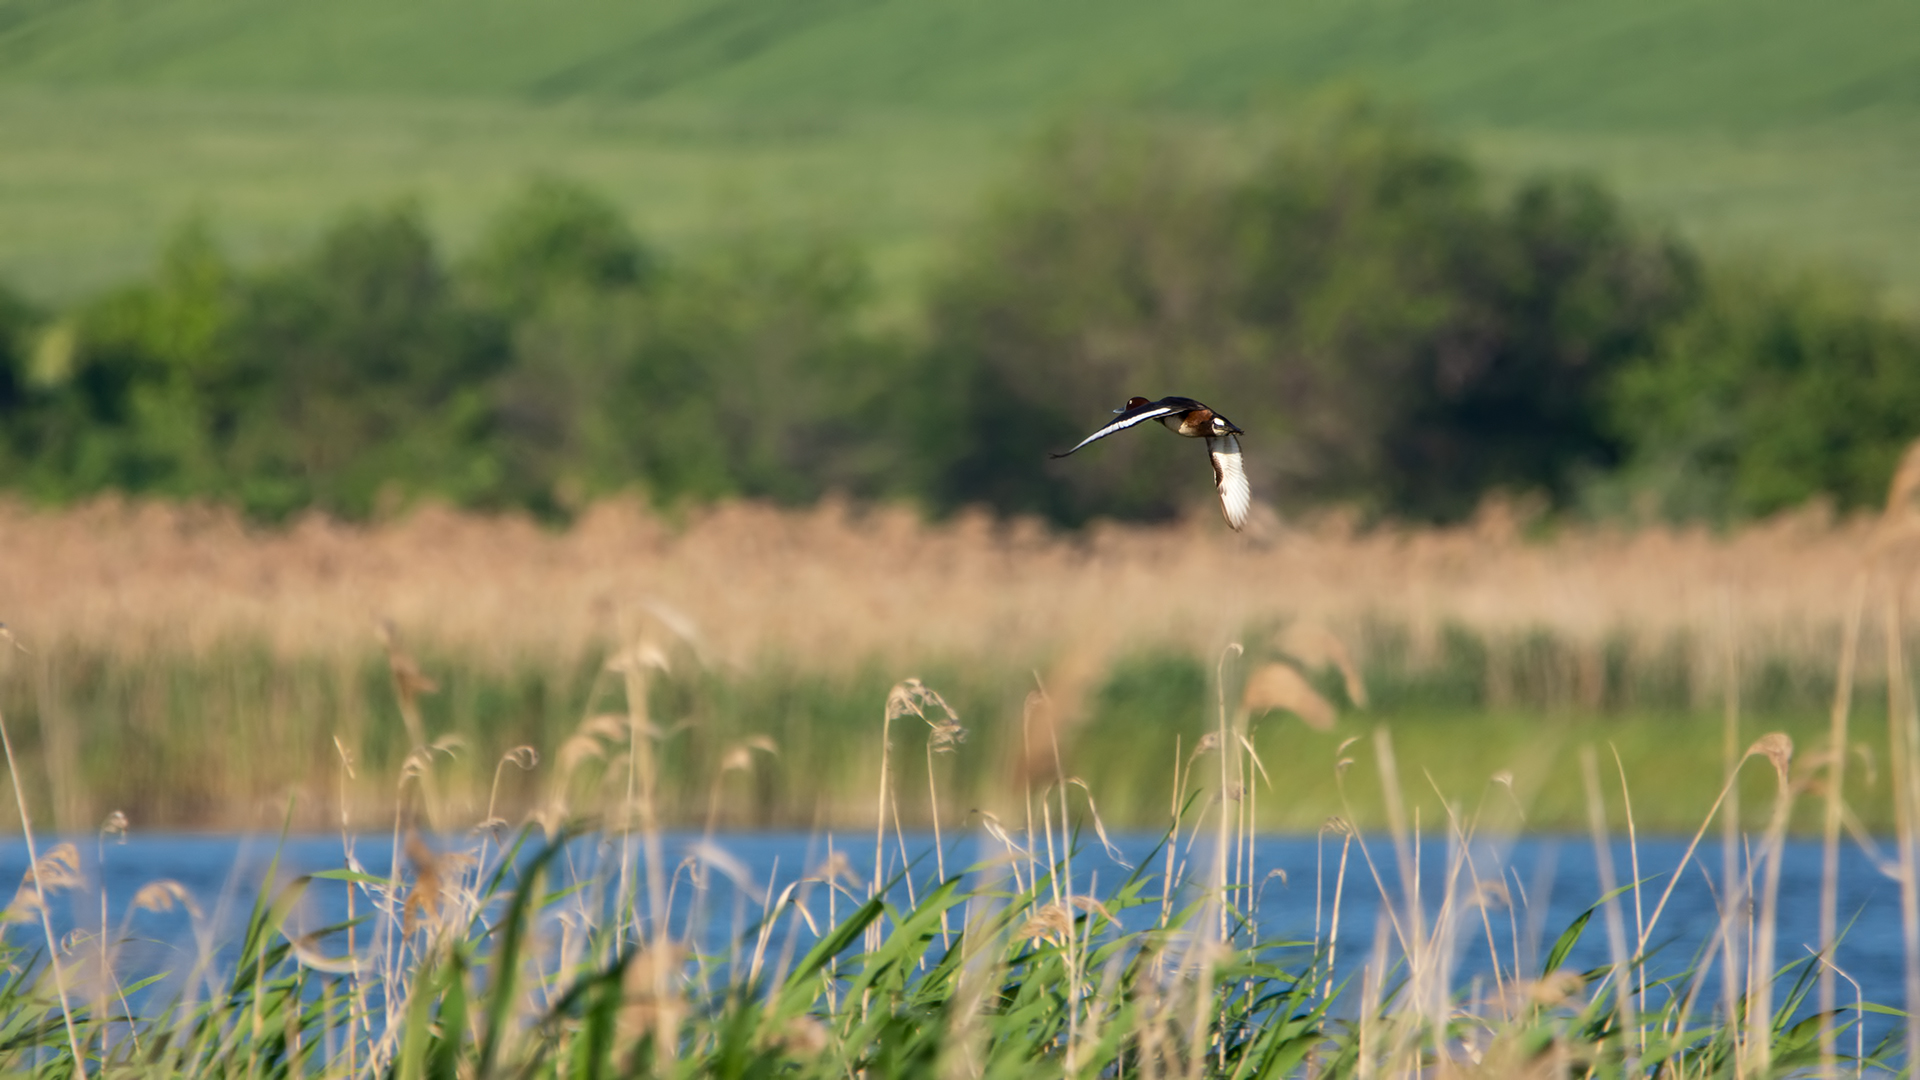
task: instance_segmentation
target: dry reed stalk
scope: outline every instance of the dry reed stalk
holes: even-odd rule
[[[966,735],[966,730],[959,722],[959,717],[942,696],[915,676],[896,684],[890,691],[887,704],[888,726],[893,719],[914,715],[926,722],[929,728],[926,755],[929,795],[929,809],[935,840],[936,867],[941,883],[947,879],[943,844],[940,830],[940,810],[935,780],[934,755],[952,753]],[[943,940],[950,945],[950,928],[945,910],[940,917]],[[901,839],[903,868],[905,864],[904,835]],[[898,830],[898,811],[895,805],[894,814]],[[940,710],[938,716],[930,712],[934,709]]]
[[[376,635],[385,651],[397,704],[409,739],[408,769],[403,770],[402,791],[406,779],[416,779],[429,829],[438,832],[442,827],[441,814],[442,804],[432,768],[432,749],[418,705],[420,695],[438,693],[439,683],[423,673],[414,657],[401,646],[398,631],[390,619],[382,619],[376,625]],[[406,804],[403,797],[398,803],[403,810]],[[400,826],[396,820],[396,833]]]
[[[910,869],[910,860],[904,837],[904,829],[899,815],[897,797],[890,791],[888,806],[891,813],[896,840],[896,848],[899,855],[902,872],[902,881],[907,891],[909,907],[914,907],[918,904],[914,882]]]
[[[1350,825],[1355,819],[1344,785],[1345,769],[1353,763],[1352,759],[1341,758],[1336,762],[1335,776],[1346,821],[1381,900],[1379,920],[1392,927],[1395,940],[1404,954],[1411,958],[1415,951],[1407,928],[1402,925],[1400,914],[1391,900],[1392,893],[1387,889],[1363,833]],[[1382,760],[1382,781],[1383,793],[1388,790],[1388,781],[1392,774],[1390,750],[1387,757]],[[1387,741],[1387,736],[1383,727],[1375,732],[1376,750]],[[1342,753],[1358,739],[1354,737],[1343,742],[1339,748]],[[1402,864],[1403,884],[1408,881]]]
[[[1238,773],[1239,732],[1230,730],[1225,687],[1225,667],[1229,658],[1242,656],[1245,650],[1239,642],[1232,642],[1222,649],[1216,665],[1215,684],[1218,728],[1217,732],[1218,782],[1217,793],[1218,813],[1216,821],[1214,863],[1212,875],[1215,900],[1218,906],[1218,941],[1223,944],[1230,938],[1229,924],[1231,907],[1228,894],[1229,876],[1232,864],[1229,842],[1231,827],[1230,809],[1231,789],[1230,776]]]
[[[1384,1072],[1390,1073],[1391,1061],[1379,1050],[1384,1039],[1393,1038],[1391,1018],[1382,1008],[1384,983],[1388,976],[1388,936],[1385,931],[1391,906],[1383,892],[1380,913],[1376,918],[1370,961],[1362,967],[1358,1014],[1359,1031],[1356,1076],[1361,1080],[1370,1080]]]
[[[1433,1053],[1444,1056],[1444,1041],[1451,1014],[1448,960],[1454,948],[1452,892],[1429,930],[1423,900],[1420,817],[1417,808],[1409,821],[1389,732],[1382,726],[1373,733],[1381,787],[1402,883],[1398,905],[1385,885],[1363,834],[1353,834],[1381,899],[1373,962],[1369,967],[1377,981],[1386,979],[1387,931],[1390,927],[1407,966],[1405,995],[1409,1008],[1379,1018],[1371,1052],[1366,1049],[1368,1039],[1362,1038],[1361,1071],[1394,1073],[1404,1059],[1409,1070],[1420,1057],[1422,1040],[1431,1037]],[[1343,777],[1345,759],[1335,767],[1343,805],[1347,805]],[[1449,881],[1457,879],[1459,864],[1449,862]],[[1372,993],[1379,994],[1382,988],[1376,981]]]
[[[1746,910],[1745,926],[1751,939],[1753,932],[1751,869],[1747,874],[1724,883],[1719,900],[1720,910],[1717,929],[1694,964],[1694,971],[1670,1036],[1676,1043],[1685,1039],[1688,1021],[1717,956],[1722,960],[1724,1028],[1731,1044],[1735,1076],[1747,1076],[1752,1053],[1747,1043],[1748,1019],[1737,1004],[1741,999],[1741,986],[1729,994],[1724,986],[1741,972],[1733,930],[1743,925],[1742,910]],[[1771,733],[1755,741],[1730,770],[1722,790],[1670,878],[1668,885],[1646,926],[1650,936],[1685,867],[1723,802],[1730,804],[1739,769],[1749,757],[1767,756],[1779,777],[1791,759],[1792,741],[1781,733]],[[1757,965],[1746,964],[1749,980]],[[1643,938],[1638,947],[1644,952],[1647,942]]]
[[[1626,769],[1617,747],[1610,743],[1619,777],[1623,803],[1623,814],[1628,833],[1630,863],[1631,885],[1634,906],[1636,947],[1633,955],[1636,961],[1635,969],[1639,976],[1638,995],[1642,1003],[1647,998],[1648,975],[1638,943],[1647,940],[1647,924],[1643,909],[1642,882],[1637,833]],[[1643,1028],[1637,1028],[1640,1053],[1645,1054],[1647,1031]]]
[[[63,1024],[73,1059],[74,1072],[84,1080],[87,1074],[86,1060],[82,1052],[69,1003],[65,976],[60,959],[60,948],[51,925],[42,858],[38,852],[12,743],[5,721],[4,715],[0,715],[0,748],[4,748],[10,779],[15,792],[23,836],[29,855],[28,877],[33,885],[35,904],[47,945],[49,970],[54,982]]]
[[[1727,801],[1722,823],[1722,893],[1730,907],[1719,921],[1723,962],[1722,1007],[1733,1037],[1736,1070],[1743,1070],[1746,1058],[1741,1043],[1742,1031],[1733,1019],[1739,1015],[1739,989],[1742,984],[1741,961],[1743,951],[1736,937],[1743,924],[1733,916],[1734,898],[1746,895],[1744,887],[1736,888],[1740,875],[1740,796],[1735,777],[1746,756],[1740,754],[1741,681],[1740,654],[1735,636],[1730,594],[1724,592],[1718,597],[1721,617],[1723,718],[1723,773],[1728,776],[1728,787],[1722,797]]]
[[[1327,938],[1326,977],[1322,990],[1322,999],[1330,1002],[1337,951],[1345,874],[1354,832],[1342,818],[1330,818],[1320,832],[1321,837],[1331,828],[1341,836],[1342,841]],[[1316,896],[1315,938],[1319,939],[1320,918],[1319,899],[1322,891],[1317,883]]]
[[[1171,786],[1171,794],[1169,818],[1169,838],[1163,848],[1163,861],[1164,869],[1161,898],[1160,928],[1165,929],[1169,924],[1173,900],[1172,884],[1175,878],[1177,853],[1181,814],[1184,803],[1184,788],[1185,772],[1182,767],[1181,748],[1181,736],[1175,735],[1175,754],[1173,760],[1174,782]]]
[[[354,856],[347,790],[349,781],[354,777],[352,756],[337,735],[333,740],[339,759],[339,816],[344,862],[352,870],[359,865]],[[352,1034],[367,1012],[366,982],[355,974],[348,1002],[346,1050],[348,1076],[355,1075],[355,1060],[360,1041]],[[347,955],[357,956],[357,922],[356,902],[358,891],[352,882],[346,889],[346,927]]]
[[[1420,896],[1420,871],[1416,841],[1412,840],[1414,830],[1410,828],[1389,731],[1382,726],[1375,729],[1373,741],[1381,776],[1382,795],[1399,868],[1403,899],[1406,906],[1404,929],[1396,922],[1402,948],[1406,953],[1410,970],[1409,979],[1417,980],[1425,973],[1427,957],[1424,952],[1425,915]],[[1382,887],[1383,906],[1391,910],[1391,905],[1385,903],[1388,892]],[[1362,842],[1362,853],[1366,856],[1366,846]]]
[[[738,772],[751,777],[755,772],[754,753],[758,752],[770,756],[778,756],[778,746],[769,736],[755,735],[728,745],[722,753],[708,785],[708,795],[702,839],[702,844],[711,844],[717,829],[723,783],[728,775]]]
[[[1761,737],[1750,752],[1767,757],[1774,767],[1777,779],[1775,800],[1760,851],[1765,873],[1754,931],[1754,956],[1750,966],[1747,1015],[1748,1045],[1753,1058],[1749,1071],[1759,1075],[1768,1075],[1772,1068],[1773,983],[1775,971],[1778,892],[1785,842],[1785,833],[1794,795],[1790,769],[1794,750],[1790,737],[1778,732]]]
[[[1072,838],[1068,797],[1069,781],[1065,770],[1058,739],[1059,724],[1043,683],[1038,688],[1046,708],[1049,748],[1054,771],[1054,785],[1058,796],[1061,819],[1060,861],[1056,865],[1060,868],[1053,876],[1064,881],[1064,900],[1071,932],[1071,913],[1079,898],[1075,897],[1072,867]],[[1069,1073],[1073,1072],[1071,1052],[1078,1046],[1080,1037],[1080,997],[1078,992],[1085,955],[1075,956],[1073,935],[1069,931],[1063,952],[1063,960],[1067,975],[1068,1019],[1067,1046],[1070,1052],[1067,1064]],[[1051,863],[1052,848],[1051,827],[1047,827]]]
[[[877,786],[875,819],[876,823],[874,859],[868,894],[870,900],[878,898],[886,880],[884,839],[887,820],[887,809],[891,795],[889,773],[891,742],[891,725],[896,716],[895,698],[891,694],[883,710],[883,725],[879,777]],[[872,953],[882,941],[880,920],[875,920],[865,933],[866,950]]]
[[[1595,753],[1590,745],[1581,748],[1580,761],[1601,893],[1605,897],[1604,910],[1612,968],[1606,980],[1612,987],[1620,1031],[1637,1030],[1636,1007],[1631,964],[1618,898],[1613,895],[1616,885],[1616,874],[1610,847],[1606,811],[1598,777]],[[1623,1072],[1628,1075],[1636,1074],[1635,1055],[1629,1050]]]
[[[1905,990],[1909,1012],[1920,1007],[1920,881],[1916,877],[1916,843],[1920,841],[1920,797],[1915,788],[1920,781],[1920,735],[1912,716],[1912,689],[1905,667],[1901,611],[1890,595],[1883,602],[1883,624],[1888,667],[1887,698],[1890,766],[1898,844],[1898,870],[1903,928]],[[1909,1024],[1907,1032],[1908,1061],[1920,1061],[1920,1025]]]
[[[638,966],[655,1006],[649,1015],[655,1031],[652,1046],[656,1069],[675,1059],[677,1043],[673,1037],[676,1013],[668,1004],[677,1000],[670,985],[670,966],[661,960],[674,948],[669,939],[668,915],[671,909],[662,875],[664,856],[657,795],[657,767],[653,751],[657,730],[651,720],[649,690],[651,673],[668,667],[664,652],[649,639],[633,632],[625,638],[634,643],[604,665],[622,677],[626,706],[628,771],[626,797],[622,807],[622,878],[619,902],[633,913],[622,921],[630,926],[654,962],[629,968],[630,975]],[[651,933],[642,924],[627,878],[626,859],[631,846],[630,829],[631,811],[637,808],[641,829]]]
[[[1668,883],[1654,909],[1646,921],[1635,948],[1636,954],[1644,953],[1649,946],[1652,934],[1658,925],[1665,908],[1686,868],[1715,817],[1725,805],[1730,816],[1741,766],[1751,757],[1765,754],[1763,740],[1749,747],[1729,768],[1722,787],[1674,869],[1668,876]],[[1728,903],[1737,895],[1729,881]]]
[[[1508,991],[1488,908],[1495,901],[1512,908],[1503,883],[1481,878],[1471,850],[1478,831],[1478,812],[1471,822],[1463,822],[1454,804],[1446,799],[1437,782],[1428,774],[1429,782],[1447,810],[1449,826],[1449,855],[1450,879],[1443,910],[1452,909],[1459,896],[1457,890],[1459,873],[1464,870],[1472,888],[1467,903],[1479,916],[1488,947],[1491,969],[1494,976],[1496,1001],[1508,1000]],[[1443,949],[1443,956],[1451,959],[1454,950],[1450,946]],[[1450,991],[1451,977],[1442,983]],[[1520,977],[1516,956],[1515,980]]]
[[[1837,942],[1839,855],[1839,836],[1843,815],[1849,720],[1856,659],[1866,596],[1867,577],[1864,571],[1856,579],[1845,630],[1829,723],[1823,829],[1823,867],[1819,919],[1819,946],[1817,954],[1822,959],[1817,998],[1820,1021],[1819,1044],[1823,1074],[1837,1075],[1837,1058],[1834,1047],[1833,1017],[1836,1004],[1836,968],[1831,961]]]

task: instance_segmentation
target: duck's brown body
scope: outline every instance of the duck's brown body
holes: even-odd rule
[[[1159,422],[1177,434],[1187,437],[1200,438],[1215,434],[1211,425],[1216,416],[1211,410],[1202,408],[1182,415],[1160,417]]]

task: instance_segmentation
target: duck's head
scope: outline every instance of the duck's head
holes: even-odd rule
[[[1213,414],[1208,425],[1208,434],[1216,437],[1234,434],[1240,434],[1244,432],[1230,421],[1218,414]]]

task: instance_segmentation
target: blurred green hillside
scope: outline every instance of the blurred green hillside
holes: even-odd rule
[[[142,271],[167,232],[191,208],[211,212],[222,239],[244,259],[296,253],[345,208],[413,192],[456,251],[474,242],[488,216],[533,169],[570,174],[605,192],[647,235],[692,248],[748,230],[848,233],[875,255],[883,289],[900,296],[1038,123],[1067,109],[1122,106],[1171,111],[1229,137],[1246,110],[1289,103],[1330,82],[1352,82],[1416,104],[1495,166],[1515,175],[1544,166],[1592,168],[1634,205],[1718,250],[1763,249],[1854,264],[1889,281],[1901,306],[1920,304],[1920,6],[1903,0],[1807,5],[1774,0],[1456,0],[1418,5],[1397,0],[1016,2],[1012,0],[657,0],[653,2],[486,0],[288,4],[249,0],[0,0],[0,274],[41,299],[66,299]]]

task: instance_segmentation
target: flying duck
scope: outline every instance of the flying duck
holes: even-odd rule
[[[1241,530],[1247,522],[1251,504],[1250,486],[1243,467],[1237,435],[1243,433],[1237,426],[1202,403],[1186,397],[1171,396],[1155,401],[1136,396],[1129,399],[1123,408],[1114,410],[1118,417],[1090,435],[1068,451],[1050,455],[1055,458],[1064,457],[1106,436],[1150,420],[1158,420],[1169,429],[1182,436],[1206,439],[1224,520],[1235,530]]]

